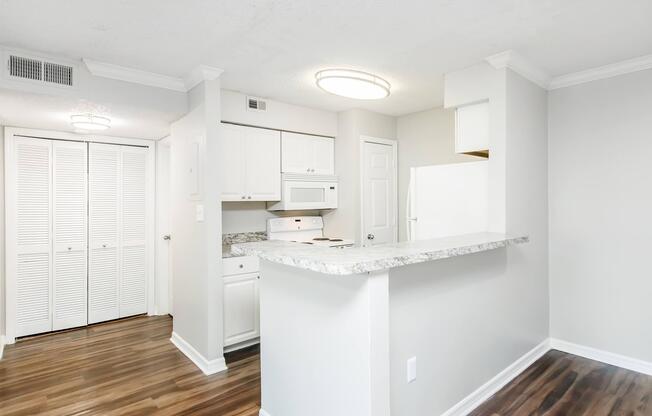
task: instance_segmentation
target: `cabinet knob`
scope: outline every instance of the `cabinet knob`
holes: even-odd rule
[[[252,197],[250,196],[246,197],[249,199],[252,199]]]
[[[242,195],[241,199],[245,199],[247,197],[243,196]]]
[[[102,247],[105,248],[107,247],[107,244],[102,244]]]
[[[245,266],[243,264],[239,264],[239,268],[243,268]]]
[[[310,172],[310,168],[309,169],[308,167],[307,172]]]
[[[72,251],[72,247],[68,247],[69,252],[71,249]]]

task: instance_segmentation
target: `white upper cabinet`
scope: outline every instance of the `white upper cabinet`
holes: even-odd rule
[[[223,136],[222,140],[223,146],[221,154],[220,166],[222,174],[222,201],[271,201],[280,200],[281,194],[281,148],[280,135],[278,131],[226,124],[222,124]]]
[[[489,102],[480,103],[463,106],[456,109],[456,120],[455,149],[456,153],[486,153],[489,149]]]
[[[330,138],[294,133],[282,132],[282,173],[288,173],[307,174],[330,175],[334,175],[334,139]]]

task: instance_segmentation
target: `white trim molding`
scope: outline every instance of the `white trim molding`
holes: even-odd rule
[[[627,60],[582,71],[567,74],[555,77],[551,80],[548,89],[552,90],[580,84],[597,80],[604,79],[652,68],[652,54]]]
[[[112,64],[93,60],[84,57],[82,60],[91,74],[96,76],[138,84],[166,89],[183,92],[187,91],[183,80],[182,79],[132,68]]]
[[[212,67],[205,65],[200,65],[194,69],[185,77],[184,84],[187,92],[203,81],[207,81],[214,80],[219,78],[223,72],[223,70],[218,68]]]
[[[208,360],[186,341],[180,336],[176,332],[172,332],[170,341],[206,375],[209,375],[228,370],[223,356],[213,360]]]
[[[489,56],[485,59],[490,65],[496,69],[508,68],[512,70],[527,79],[538,85],[543,89],[547,89],[550,81],[550,76],[544,71],[531,63],[513,50],[509,50]]]
[[[550,346],[549,339],[546,339],[487,382],[441,415],[442,416],[465,416],[482,404],[506,385],[526,370],[530,366],[550,350]]]
[[[585,346],[580,345],[557,339],[552,338],[550,341],[550,348],[589,359],[616,366],[629,370],[645,374],[652,375],[652,362],[648,362],[641,360]]]
[[[222,69],[217,68],[205,65],[200,65],[194,69],[184,78],[179,78],[128,67],[98,61],[87,58],[83,58],[82,60],[91,74],[96,76],[133,83],[137,84],[183,92],[187,92],[202,81],[217,79],[223,73]]]

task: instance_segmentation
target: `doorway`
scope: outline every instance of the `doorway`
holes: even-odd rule
[[[395,243],[397,239],[397,142],[393,140],[362,136],[361,141],[361,241],[363,245],[368,246],[391,243]]]

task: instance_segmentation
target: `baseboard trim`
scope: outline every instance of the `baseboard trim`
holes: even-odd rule
[[[652,362],[648,362],[614,353],[585,346],[572,343],[567,341],[551,338],[550,341],[550,348],[575,355],[601,362],[648,375],[652,375]]]
[[[225,361],[223,357],[212,360],[208,360],[193,347],[175,332],[172,332],[170,341],[206,375],[211,375],[226,370],[227,368]]]
[[[478,407],[520,374],[551,349],[549,339],[546,339],[487,382],[451,408],[442,414],[442,416],[465,416]]]
[[[5,337],[1,335],[0,336],[0,361],[3,357],[3,355],[5,343]]]
[[[261,408],[259,411],[259,416],[271,416],[270,414],[263,409]]]

